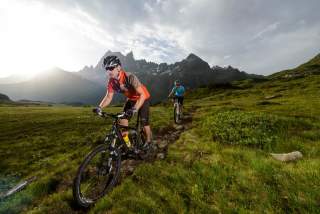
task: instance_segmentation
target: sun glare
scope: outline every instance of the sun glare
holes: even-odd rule
[[[62,35],[61,28],[63,20],[61,17],[64,14],[58,14],[58,12],[47,8],[43,5],[39,3],[28,4],[10,0],[0,3],[0,25],[1,29],[0,40],[0,56],[1,62],[0,75],[13,74],[20,74],[29,76],[57,65],[65,63],[68,58],[68,43]],[[10,10],[10,8],[14,8],[14,10]]]

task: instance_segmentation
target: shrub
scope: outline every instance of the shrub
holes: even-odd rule
[[[260,113],[237,111],[227,111],[223,112],[219,112],[216,114],[209,115],[202,124],[203,130],[206,130],[212,136],[213,140],[222,143],[230,144],[235,145],[247,145],[262,148],[268,147],[274,144],[278,140],[280,127],[282,123],[276,117],[269,115],[265,113]]]

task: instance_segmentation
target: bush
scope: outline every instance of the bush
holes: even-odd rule
[[[278,118],[269,115],[264,113],[260,113],[237,111],[227,111],[223,112],[219,112],[216,114],[209,115],[202,124],[203,129],[210,133],[214,141],[219,141],[217,142],[235,145],[247,145],[262,148],[268,147],[273,145],[278,140],[281,123]]]

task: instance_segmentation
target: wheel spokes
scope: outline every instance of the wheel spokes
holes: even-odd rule
[[[88,201],[95,201],[103,196],[115,173],[113,169],[115,169],[115,161],[108,161],[109,154],[106,154],[106,152],[96,154],[87,165],[84,170],[82,174],[80,185],[80,192],[83,198]]]

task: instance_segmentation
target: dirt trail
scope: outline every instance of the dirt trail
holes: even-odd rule
[[[156,147],[155,151],[151,156],[151,157],[146,160],[140,160],[130,159],[122,161],[122,175],[120,181],[133,173],[135,168],[140,164],[146,162],[152,162],[156,160],[160,160],[165,158],[167,154],[169,147],[169,145],[175,142],[184,131],[190,128],[192,120],[192,113],[185,113],[182,120],[181,124],[175,124],[169,127],[167,127],[159,131],[154,137],[154,143]]]

